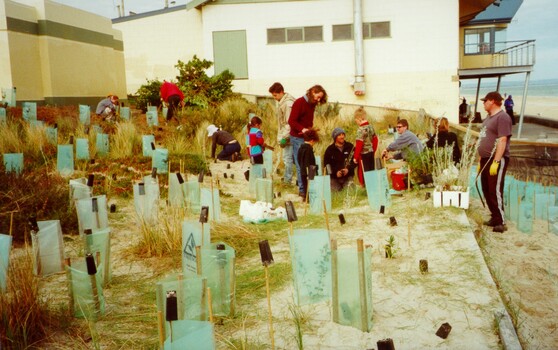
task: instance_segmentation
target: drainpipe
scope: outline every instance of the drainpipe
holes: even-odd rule
[[[354,49],[355,61],[355,79],[353,87],[355,95],[360,96],[365,94],[364,65],[363,40],[363,33],[362,29],[363,25],[362,20],[362,0],[353,0],[354,23],[353,24]]]

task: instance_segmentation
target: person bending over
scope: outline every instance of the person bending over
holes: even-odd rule
[[[207,127],[208,135],[212,140],[212,145],[211,158],[215,158],[216,148],[217,144],[223,146],[222,151],[218,154],[216,159],[220,160],[233,161],[233,162],[240,159],[240,155],[241,147],[239,142],[227,131],[221,130],[212,124]]]

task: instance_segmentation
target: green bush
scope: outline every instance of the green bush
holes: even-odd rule
[[[181,62],[180,59],[175,67],[180,71],[177,77],[178,85],[185,96],[184,102],[187,106],[191,106],[203,108],[207,108],[210,106],[214,106],[233,95],[232,88],[232,81],[235,77],[228,69],[211,77],[206,74],[206,70],[212,66],[213,62],[206,60],[201,60],[195,55],[188,63]]]
[[[142,85],[136,92],[137,97],[135,99],[137,109],[141,109],[144,114],[147,110],[147,106],[151,105],[154,106],[160,106],[160,89],[162,82],[156,79],[152,80],[147,79],[147,84]]]

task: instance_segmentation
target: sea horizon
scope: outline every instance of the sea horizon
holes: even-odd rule
[[[527,92],[527,96],[540,97],[554,97],[558,98],[558,79],[541,79],[539,80],[531,80],[528,85]],[[518,97],[522,97],[524,88],[524,80],[510,81],[502,80],[500,84],[500,91],[502,95],[510,95]],[[477,84],[477,80],[462,81],[462,84],[460,88],[460,96],[473,96],[476,94]],[[497,80],[498,79],[493,78],[481,80],[481,85],[479,95],[483,96],[488,92],[496,90]]]

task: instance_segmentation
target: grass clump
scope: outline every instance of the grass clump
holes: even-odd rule
[[[6,294],[0,294],[0,326],[2,330],[0,334],[0,346],[9,349],[24,349],[32,346],[47,337],[49,327],[56,319],[49,309],[49,301],[39,294],[39,278],[33,275],[33,265],[31,249],[27,247],[19,256],[12,255],[10,262]]]

